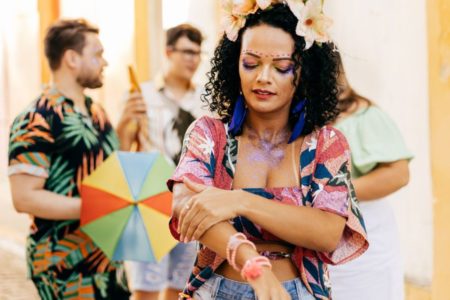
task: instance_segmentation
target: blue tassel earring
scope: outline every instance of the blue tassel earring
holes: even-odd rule
[[[244,98],[242,94],[240,94],[237,99],[234,109],[232,117],[228,131],[231,135],[236,136],[240,135],[242,132],[243,123],[244,123],[247,111]]]
[[[305,122],[305,118],[306,112],[305,113],[306,103],[306,98],[295,105],[294,109],[292,111],[292,115],[297,116],[298,114],[298,118],[293,128],[293,130],[290,138],[288,142],[288,144],[289,144],[296,140],[302,133],[304,126]]]

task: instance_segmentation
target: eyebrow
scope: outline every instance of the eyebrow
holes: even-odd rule
[[[279,56],[281,57],[276,57],[272,59],[275,61],[288,60],[293,61],[291,57],[285,56],[283,57]],[[247,51],[243,51],[243,54],[246,54],[256,58],[260,58],[262,57],[254,53]],[[269,56],[268,54],[267,56]]]

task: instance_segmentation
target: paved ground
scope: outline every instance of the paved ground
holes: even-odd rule
[[[6,179],[2,176],[0,179],[0,300],[30,300],[39,299],[32,283],[26,279],[26,266],[24,253],[25,249],[24,245],[29,223],[27,215],[21,215],[15,212],[12,205],[9,189]]]

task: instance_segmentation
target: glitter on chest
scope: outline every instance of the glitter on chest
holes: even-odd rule
[[[278,137],[273,142],[269,140],[270,134],[266,131],[261,138],[252,130],[249,130],[248,137],[250,142],[248,145],[246,159],[249,163],[262,163],[266,164],[270,167],[274,167],[278,166],[285,156],[285,151],[288,135],[287,133],[283,133]]]

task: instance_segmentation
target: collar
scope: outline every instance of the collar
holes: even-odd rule
[[[157,91],[163,91],[166,85],[163,73],[159,73],[155,76],[154,80],[154,84],[155,88]],[[193,91],[196,89],[196,85],[191,81],[190,83],[189,90]]]
[[[49,104],[52,106],[60,105],[64,103],[68,103],[71,106],[75,108],[75,104],[73,100],[65,96],[58,90],[54,87],[50,85],[44,85],[42,89],[42,96],[43,98],[48,100]],[[85,104],[88,111],[89,112],[90,112],[93,102],[92,98],[86,95],[84,95],[85,99]]]

